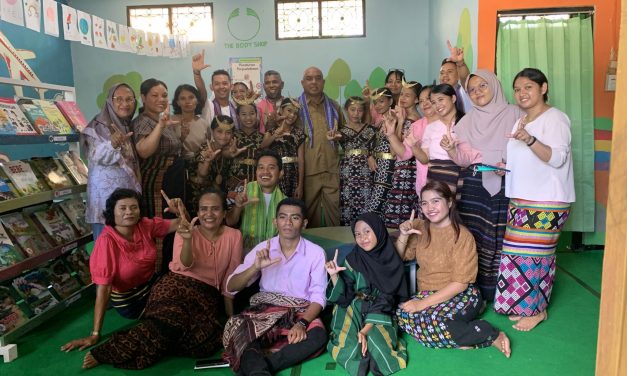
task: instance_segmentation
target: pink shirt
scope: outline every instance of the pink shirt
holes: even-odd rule
[[[258,102],[257,106],[259,122],[259,132],[263,134],[266,132],[265,123],[265,117],[270,113],[276,111],[276,103],[266,98],[265,98]]]
[[[416,190],[417,194],[420,194],[420,191],[426,183],[427,179],[428,165],[422,163],[416,159]],[[411,127],[411,131],[414,139],[420,141],[423,137],[424,131],[429,123],[427,118],[424,117],[412,123]],[[411,147],[416,145],[410,145],[408,141],[404,140],[405,151],[403,155],[398,157],[399,160],[406,160],[411,158],[413,154]],[[420,143],[417,141],[418,147],[420,147]]]
[[[156,217],[151,219],[141,218],[133,231],[133,241],[129,242],[112,227],[107,225],[96,241],[90,259],[90,270],[93,283],[100,285],[111,285],[114,291],[123,292],[147,282],[154,275],[157,256],[154,238],[161,238],[168,234],[171,221]]]
[[[307,300],[313,303],[319,303],[323,308],[326,304],[326,297],[327,275],[325,267],[325,251],[319,246],[301,237],[294,253],[287,260],[280,249],[279,237],[271,237],[269,259],[281,258],[280,262],[261,270],[260,291],[274,292]],[[238,274],[243,272],[252,266],[255,260],[257,251],[266,247],[267,242],[263,241],[252,249],[246,256],[243,263],[237,267],[227,280]],[[257,275],[249,281],[248,285],[252,284],[260,275]]]
[[[423,134],[421,147],[424,149],[428,149],[429,160],[451,160],[449,154],[439,145],[443,137],[447,132],[447,127],[441,120],[437,120],[428,124],[425,129]],[[458,139],[455,133],[454,129],[451,130],[451,135],[454,140]]]
[[[170,262],[169,268],[172,272],[194,278],[214,287],[220,291],[226,296],[232,297],[234,295],[226,291],[226,277],[230,275],[242,261],[243,245],[241,231],[225,226],[221,236],[214,242],[205,238],[197,227],[192,230],[192,247],[193,261],[190,267],[187,267],[180,262],[180,257],[183,244],[183,239],[177,233],[175,236],[173,250],[173,261]]]

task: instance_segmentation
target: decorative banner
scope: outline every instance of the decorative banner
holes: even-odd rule
[[[148,48],[147,55],[150,56],[162,56],[162,50],[161,35],[157,33],[152,32],[148,32],[146,33],[147,37]]]
[[[137,29],[130,27],[128,27],[129,35],[129,52],[136,53],[138,53],[138,40],[139,34]]]
[[[91,17],[89,14],[79,10],[77,10],[78,23],[78,27],[80,36],[80,40],[82,44],[86,45],[93,46],[92,33],[92,26]]]
[[[41,28],[41,4],[40,0],[23,0],[25,21],[25,26],[28,28],[37,32],[40,32]]]
[[[118,29],[119,49],[120,51],[129,52],[130,52],[131,48],[130,47],[130,41],[129,28],[128,26],[117,24]]]
[[[108,48],[114,50],[119,50],[119,41],[117,31],[117,25],[114,21],[106,20],[106,26],[107,44]]]
[[[103,19],[97,16],[93,15],[92,16],[93,40],[95,47],[106,49],[107,47],[107,41],[105,37],[105,24]]]
[[[61,4],[62,10],[62,22],[64,33],[64,39],[72,41],[80,41],[81,39],[78,29],[78,23],[76,10],[73,8],[64,4]]]
[[[262,58],[229,58],[229,64],[232,82],[242,82],[249,86],[249,84],[252,80],[254,90],[258,92],[261,91],[262,85]]]
[[[168,57],[173,58],[177,57],[177,43],[176,36],[174,35],[167,35],[167,36],[164,42],[164,56]]]
[[[44,30],[46,34],[57,37],[59,36],[58,11],[57,2],[53,0],[43,0],[43,10]]]
[[[148,39],[145,31],[143,30],[136,29],[137,36],[137,40],[136,44],[137,52],[140,55],[148,55]]]
[[[0,17],[3,21],[7,22],[21,26],[24,26],[24,17],[23,6],[22,1],[18,0],[0,0]]]

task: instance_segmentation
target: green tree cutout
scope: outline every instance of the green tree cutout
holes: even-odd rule
[[[471,19],[470,14],[468,8],[464,8],[460,16],[457,39],[456,43],[456,47],[463,48],[464,54],[464,59],[470,71],[473,72],[474,68],[474,64],[473,55],[474,55],[471,37]]]
[[[329,97],[339,102],[343,101],[340,95],[340,88],[348,84],[351,79],[351,71],[349,65],[342,58],[338,58],[332,64],[326,76],[324,92]]]
[[[102,92],[98,95],[96,100],[98,108],[102,109],[104,107],[109,89],[115,84],[120,83],[124,83],[130,86],[133,90],[135,94],[138,101],[140,96],[140,86],[143,80],[141,74],[137,72],[133,71],[128,73],[125,75],[119,74],[111,76],[103,83],[103,88]]]

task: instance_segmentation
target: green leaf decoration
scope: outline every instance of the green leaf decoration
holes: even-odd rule
[[[328,97],[337,101],[339,100],[340,90],[339,86],[336,85],[328,81],[325,81],[324,92]]]
[[[344,98],[346,99],[352,96],[361,96],[362,86],[355,80],[351,80],[346,86],[344,90]]]
[[[109,89],[115,84],[120,83],[125,83],[131,87],[135,93],[138,103],[140,100],[140,86],[143,80],[143,79],[140,73],[133,71],[134,72],[129,72],[125,75],[121,74],[114,75],[109,77],[103,84],[103,88],[102,92],[98,95],[96,100],[98,108],[102,109],[104,107]]]
[[[460,16],[460,17],[456,47],[463,48],[464,54],[464,59],[469,68],[472,73],[474,69],[474,53],[472,44],[471,33],[471,21],[470,14],[468,8],[464,8]]]
[[[351,71],[349,66],[343,59],[337,58],[331,66],[327,75],[326,80],[326,84],[331,83],[336,86],[343,86],[347,84],[351,79]]]
[[[384,69],[380,67],[376,67],[371,73],[369,79],[368,78],[370,88],[373,89],[379,88],[384,86],[385,84],[385,78],[387,74],[385,70]]]

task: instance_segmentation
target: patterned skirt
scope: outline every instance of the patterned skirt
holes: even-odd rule
[[[461,346],[473,346],[478,348],[490,346],[498,336],[499,331],[484,320],[476,320],[481,304],[482,299],[478,288],[471,284],[467,289],[448,300],[415,313],[408,313],[399,308],[396,312],[396,317],[400,328],[412,336],[425,347],[436,348],[457,348]],[[411,299],[422,300],[437,291],[421,291]]]
[[[545,310],[550,299],[555,273],[555,251],[561,230],[569,215],[570,204],[555,202],[536,202],[517,199],[511,199],[508,210],[508,218],[497,282],[494,310],[498,313],[509,315],[531,316],[539,314]]]
[[[295,192],[298,184],[298,177],[299,171],[297,162],[291,162],[289,163],[283,163],[283,176],[279,182],[279,186],[284,195],[288,197],[294,197]]]
[[[368,167],[366,155],[346,156],[340,162],[340,224],[343,226],[349,226],[356,217],[365,212],[365,205],[371,194],[372,186],[372,173]]]
[[[458,210],[464,224],[474,236],[479,259],[479,269],[476,283],[480,289],[483,298],[490,301],[494,299],[496,282],[501,258],[501,251],[507,223],[507,212],[509,200],[504,194],[504,178],[501,184],[501,189],[495,196],[491,196],[482,185],[482,172],[473,173],[472,169],[463,169],[459,175],[463,183],[459,189],[460,198],[457,204]]]
[[[391,188],[388,193],[384,210],[386,227],[391,228],[398,228],[400,224],[410,219],[412,209],[418,208],[418,197],[415,190],[416,178],[416,162],[414,158],[402,161],[396,161],[394,169]]]
[[[136,327],[114,333],[108,341],[92,349],[91,353],[98,362],[110,364],[118,368],[131,369],[143,369],[152,365],[164,357],[170,355],[178,355],[198,358],[210,356],[221,347],[222,330],[217,318],[220,294],[217,289],[193,278],[170,272],[158,281],[152,288],[143,317]]]
[[[427,181],[441,181],[447,184],[454,195],[457,191],[458,184],[460,171],[460,167],[450,160],[430,160],[427,175]]]
[[[391,159],[376,159],[377,169],[373,176],[373,181],[371,194],[366,204],[366,212],[375,212],[384,220],[384,210],[387,199],[388,193],[392,186],[392,182],[394,171],[395,160]]]

